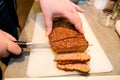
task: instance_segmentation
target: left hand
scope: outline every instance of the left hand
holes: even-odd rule
[[[46,34],[49,35],[51,33],[52,29],[52,21],[53,17],[59,16],[67,18],[75,27],[78,31],[79,32],[83,34],[82,23],[80,18],[77,12],[84,12],[84,10],[80,8],[80,7],[76,5],[72,2],[69,0],[40,0],[40,3],[42,10],[45,20],[46,28]]]

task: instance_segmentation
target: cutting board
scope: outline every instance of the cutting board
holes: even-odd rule
[[[5,78],[5,80],[120,80],[120,75],[114,75],[110,76],[86,76],[88,77],[82,76],[77,76],[75,77],[76,76],[62,77],[51,77],[37,78]]]
[[[56,66],[56,62],[54,62],[55,54],[57,53],[55,53],[49,48],[38,48],[36,49],[31,49],[28,63],[27,74],[30,77],[41,77],[54,76],[71,75],[76,74],[80,74],[79,72],[75,71],[71,72],[67,72],[62,70],[59,70]],[[87,50],[85,51],[89,54],[87,55],[90,55],[91,59],[88,63],[88,66],[89,64],[91,71],[90,69],[90,73],[97,73],[108,72],[112,71],[113,68],[109,60],[106,55],[106,54],[102,48],[94,34],[91,29],[86,19],[82,13],[78,13],[81,18],[82,22],[83,22],[83,26],[85,34],[85,36],[89,43],[93,45],[94,46],[89,46]],[[48,38],[45,34],[45,28],[43,15],[42,13],[38,13],[37,15],[34,31],[32,42],[39,42],[48,43]]]

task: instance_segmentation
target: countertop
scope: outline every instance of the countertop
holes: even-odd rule
[[[116,32],[114,26],[112,27],[108,27],[102,26],[99,24],[98,23],[97,18],[98,20],[98,15],[99,11],[95,8],[92,6],[84,5],[80,6],[82,5],[79,6],[83,8],[87,11],[84,13],[87,20],[93,32],[101,45],[105,52],[108,58],[112,64],[113,66],[113,70],[110,72],[106,73],[90,74],[92,76],[105,76],[120,75],[120,38]],[[14,57],[10,59],[10,62],[6,70],[4,77],[5,79],[12,78],[29,78],[26,73],[28,60],[29,60],[29,49],[24,49],[21,56],[17,57]],[[33,5],[29,14],[24,28],[22,32],[21,33],[19,40],[26,41],[30,42],[32,40],[32,36],[34,34],[32,33],[34,29],[36,17],[37,13],[41,11],[40,8],[40,6],[38,2],[36,0],[33,4]],[[75,75],[73,76],[77,76],[79,75]]]

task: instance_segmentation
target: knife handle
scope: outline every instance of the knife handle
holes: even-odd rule
[[[26,48],[27,46],[26,42],[27,43],[28,42],[22,41],[13,41],[16,43],[22,48]]]

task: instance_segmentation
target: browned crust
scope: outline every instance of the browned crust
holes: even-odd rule
[[[50,37],[50,41],[57,41],[63,39],[69,38],[80,37],[84,37],[84,36],[80,34],[76,31],[75,31],[72,29],[66,27],[60,26],[56,27],[55,27],[52,32],[49,36]]]
[[[69,38],[67,39],[66,39],[54,42],[50,42],[51,44],[52,49],[56,52],[60,53],[65,52],[73,52],[78,51],[82,52],[86,50],[88,47],[88,43],[86,41],[79,38]]]

